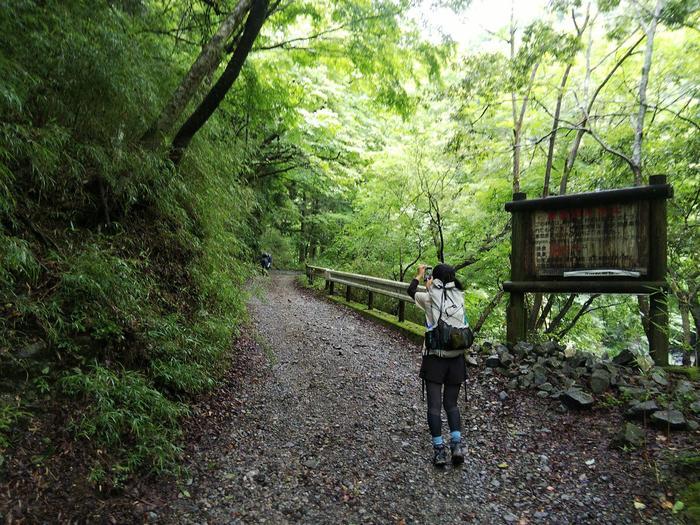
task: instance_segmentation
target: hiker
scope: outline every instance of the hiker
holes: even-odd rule
[[[272,257],[269,253],[263,252],[260,259],[260,262],[264,273],[266,273],[270,270],[272,263]]]
[[[432,349],[424,342],[422,363],[419,375],[423,382],[423,386],[427,394],[427,419],[434,450],[433,465],[443,467],[447,461],[447,454],[442,432],[441,405],[444,406],[450,430],[450,441],[451,461],[454,466],[464,463],[464,451],[461,439],[461,423],[458,405],[458,397],[461,385],[466,380],[466,367],[463,349],[456,350]],[[460,327],[469,331],[464,308],[464,296],[462,284],[456,279],[454,267],[444,264],[438,264],[432,271],[432,275],[426,275],[426,265],[420,265],[416,276],[409,285],[407,292],[414,300],[417,306],[425,312],[426,320],[426,337],[433,335],[432,331],[441,320],[452,326]],[[425,281],[427,292],[416,292],[420,281]]]

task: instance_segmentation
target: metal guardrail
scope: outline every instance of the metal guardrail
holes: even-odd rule
[[[352,301],[352,289],[364,290],[368,292],[368,308],[373,309],[374,293],[399,300],[398,317],[400,322],[405,321],[405,303],[414,301],[407,293],[409,283],[400,282],[376,277],[339,271],[311,265],[306,265],[306,274],[311,284],[315,276],[322,276],[326,282],[326,289],[330,296],[334,294],[335,283],[345,286],[345,297],[347,301]],[[417,291],[426,292],[425,287],[419,286]]]

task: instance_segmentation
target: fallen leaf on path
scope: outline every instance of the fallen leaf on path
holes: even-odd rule
[[[634,505],[635,509],[640,510],[644,510],[646,507],[647,506],[643,503],[638,501],[634,501]]]

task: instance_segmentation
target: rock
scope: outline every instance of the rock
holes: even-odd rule
[[[513,348],[513,351],[518,358],[521,359],[526,356],[532,353],[534,346],[530,343],[522,341],[516,344]]]
[[[611,443],[612,447],[620,449],[633,448],[637,448],[643,445],[645,437],[644,432],[638,426],[631,423],[626,423],[621,431],[615,435]]]
[[[668,410],[661,410],[653,413],[650,419],[652,424],[661,429],[665,429],[669,428],[672,430],[683,430],[687,428],[687,421],[681,412],[677,410],[672,409]]]
[[[660,408],[654,400],[649,400],[642,402],[636,402],[632,403],[625,413],[625,417],[629,419],[641,419],[645,417],[649,417],[651,414],[660,410]]]
[[[546,382],[544,383],[539,385],[538,388],[543,391],[547,392],[551,392],[554,388],[552,384],[548,382]]]
[[[696,414],[700,414],[700,401],[696,401],[692,403],[691,403],[689,407],[692,412]]]
[[[514,378],[520,376],[520,372],[517,368],[511,367],[511,368],[504,370],[503,373],[506,377],[510,378]]]
[[[501,402],[502,401],[503,402],[508,399],[508,395],[505,391],[501,391],[498,395]]]
[[[592,407],[593,403],[593,397],[577,388],[571,388],[560,396],[560,399],[567,408],[574,409],[587,409]]]
[[[535,519],[541,520],[547,518],[549,514],[546,512],[542,511],[538,511],[533,514],[533,515]]]
[[[532,384],[533,378],[533,374],[532,372],[528,372],[528,373],[524,375],[519,378],[520,386],[523,388],[529,388]]]
[[[570,388],[574,385],[574,380],[561,373],[557,373],[554,377],[550,378],[550,382],[554,380],[553,384],[556,384],[560,386],[565,390]]]
[[[687,421],[688,430],[694,431],[698,430],[699,427],[700,429],[700,425],[698,422],[691,420]],[[0,461],[0,467],[2,463]]]
[[[636,357],[629,349],[624,349],[617,355],[612,359],[612,362],[617,365],[624,366],[630,366],[636,364]]]
[[[321,463],[317,460],[312,458],[304,461],[302,464],[308,468],[314,470],[318,468],[320,464]]]
[[[513,363],[513,356],[508,352],[506,351],[499,354],[498,354],[502,365],[507,367],[508,366]]]
[[[551,369],[558,369],[562,367],[562,363],[559,359],[552,357],[554,358],[549,358],[546,363]]]
[[[547,377],[545,369],[540,365],[535,365],[533,368],[533,380],[535,385],[539,385],[543,384],[547,381]]]
[[[643,388],[628,386],[621,386],[620,391],[622,394],[631,398],[640,398],[644,396],[646,392]]]
[[[573,374],[575,378],[579,378],[588,376],[589,374],[588,368],[584,366],[583,366],[575,368],[574,374]]]
[[[510,381],[509,380],[508,385],[507,384],[509,390],[515,390],[518,386],[519,384],[517,379],[514,379]]]
[[[554,341],[547,341],[542,344],[542,352],[547,355],[555,355],[563,349]]]
[[[501,364],[500,358],[496,355],[491,355],[486,359],[485,363],[486,367],[493,368],[499,367]]]
[[[518,521],[518,517],[511,513],[506,513],[503,517],[504,521],[508,523],[514,523]]]
[[[546,398],[550,397],[550,393],[549,392],[540,390],[541,391],[538,391],[536,395],[541,398]]]
[[[26,346],[19,350],[18,355],[20,358],[27,359],[35,357],[48,347],[43,340],[38,340]]]
[[[610,375],[610,385],[613,386],[618,386],[620,383],[620,377],[618,369],[613,365],[607,365],[606,368]]]
[[[677,384],[674,390],[674,395],[681,397],[688,396],[693,394],[695,390],[693,384],[686,380],[680,380]]]
[[[653,371],[651,375],[651,379],[657,384],[664,387],[668,386],[668,381],[664,372],[660,369],[657,369]]]
[[[595,394],[601,394],[607,390],[610,386],[610,381],[611,379],[610,374],[607,370],[603,369],[596,369],[592,374],[590,379],[590,383],[591,391]]]
[[[467,365],[474,367],[478,367],[479,363],[476,357],[470,355],[465,358],[465,361]]]

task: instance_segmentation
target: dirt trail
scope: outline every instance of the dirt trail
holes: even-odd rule
[[[666,522],[671,518],[650,504],[643,515],[633,507],[635,496],[648,502],[658,490],[650,470],[638,455],[626,456],[607,448],[617,423],[599,412],[581,415],[558,412],[556,404],[525,393],[510,393],[506,401],[499,401],[500,379],[482,370],[470,370],[467,409],[460,397],[468,455],[464,467],[438,470],[431,465],[431,450],[417,375],[420,351],[416,344],[345,309],[297,288],[291,275],[273,274],[266,298],[251,301],[251,312],[258,340],[236,366],[246,374],[236,387],[236,401],[228,400],[229,412],[214,432],[207,432],[190,450],[191,483],[184,487],[189,497],[180,496],[155,508],[149,519],[165,523],[574,523],[611,523]]]

